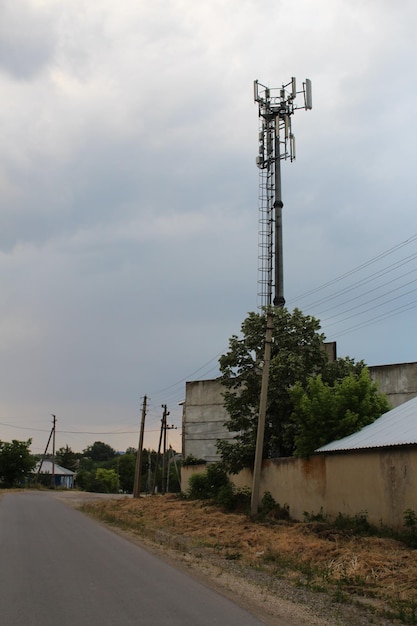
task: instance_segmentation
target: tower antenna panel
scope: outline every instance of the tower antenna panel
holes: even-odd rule
[[[280,307],[284,306],[283,283],[282,215],[283,204],[281,194],[281,161],[288,159],[292,162],[295,158],[295,141],[291,126],[291,117],[297,108],[312,109],[312,92],[310,79],[305,80],[302,91],[297,92],[296,78],[292,77],[288,84],[275,88],[270,88],[262,84],[257,80],[254,81],[254,100],[258,103],[259,125],[259,153],[255,160],[259,170],[259,179],[258,280],[258,308],[274,305]],[[294,103],[299,92],[304,95],[304,106],[297,107]]]
[[[311,110],[312,108],[312,87],[311,80],[307,78],[305,81],[304,85],[305,103],[305,109],[307,110]]]

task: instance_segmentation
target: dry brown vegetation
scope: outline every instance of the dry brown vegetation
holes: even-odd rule
[[[205,501],[189,501],[176,496],[168,495],[131,499],[103,500],[85,504],[82,509],[98,518],[182,554],[192,555],[194,559],[211,560],[221,567],[234,569],[234,574],[249,577],[272,590],[274,581],[283,581],[290,586],[330,598],[336,603],[366,605],[371,613],[362,621],[355,617],[357,623],[389,624],[394,623],[417,624],[417,566],[416,551],[397,540],[372,536],[354,536],[350,531],[337,529],[319,521],[298,523],[272,520],[254,521],[242,513],[226,513]],[[330,623],[356,623],[339,621]]]

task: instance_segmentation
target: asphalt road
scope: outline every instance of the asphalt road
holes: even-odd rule
[[[2,626],[164,626],[257,626],[264,623],[229,600],[144,550],[121,537],[62,502],[50,492],[18,492],[3,495],[0,500],[0,622]]]

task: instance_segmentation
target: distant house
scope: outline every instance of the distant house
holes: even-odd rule
[[[70,489],[74,488],[75,472],[62,467],[57,464],[53,465],[52,461],[48,460],[44,460],[43,462],[39,461],[35,467],[34,472],[37,476],[38,472],[43,477],[50,475],[52,480],[52,474],[56,475],[55,476],[55,487],[61,487]],[[40,465],[41,466],[40,473],[39,470]],[[45,482],[45,479],[42,481]]]

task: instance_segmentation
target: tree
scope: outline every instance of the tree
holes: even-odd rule
[[[352,374],[356,377],[358,377],[366,366],[365,362],[363,360],[356,362],[351,357],[346,357],[342,358],[338,358],[334,361],[328,361],[321,372],[323,382],[324,382],[330,385],[334,385],[336,381],[341,381],[346,377]]]
[[[109,461],[116,456],[116,451],[109,445],[100,441],[96,441],[93,445],[87,447],[83,452],[85,456],[96,462],[104,462]]]
[[[14,440],[10,443],[0,441],[0,482],[6,487],[11,487],[15,485],[20,485],[25,478],[30,474],[36,465],[36,458],[30,454],[29,448],[31,444],[31,439],[25,442]]]
[[[77,454],[73,452],[73,450],[67,445],[64,447],[59,448],[56,454],[56,459],[57,463],[63,467],[72,471],[76,471],[78,465],[78,461]]]
[[[313,317],[304,315],[296,308],[291,314],[286,308],[274,310],[273,320],[274,325],[270,369],[263,457],[289,456],[294,452],[295,425],[292,418],[293,408],[290,390],[298,381],[304,389],[310,376],[323,370],[328,359],[322,348],[324,337],[320,332],[320,322]],[[224,403],[230,417],[226,425],[229,431],[236,433],[233,441],[222,440],[218,442],[218,449],[228,470],[234,473],[253,465],[257,428],[266,322],[266,313],[252,313],[242,322],[240,338],[234,334],[229,341],[229,351],[219,359],[222,376],[221,381],[225,388]]]
[[[126,451],[126,453],[119,456],[113,462],[113,468],[115,468],[119,478],[119,486],[125,493],[132,493],[133,489],[136,463],[136,453]],[[133,448],[129,448],[128,450],[133,450]]]
[[[115,470],[112,469],[98,468],[95,473],[93,484],[89,488],[90,491],[98,492],[103,493],[113,493],[117,492],[118,488],[118,476]]]
[[[289,394],[294,404],[293,419],[296,425],[297,431],[295,438],[295,455],[300,456],[309,456],[318,448],[334,440],[340,439],[357,431],[369,424],[391,408],[384,395],[379,394],[377,386],[370,378],[369,370],[362,364],[358,367],[351,363],[351,372],[343,377],[336,378],[333,385],[324,381],[321,373],[310,378],[305,389],[298,381]],[[343,364],[339,363],[340,368],[343,372]],[[350,365],[345,361],[344,366]]]

